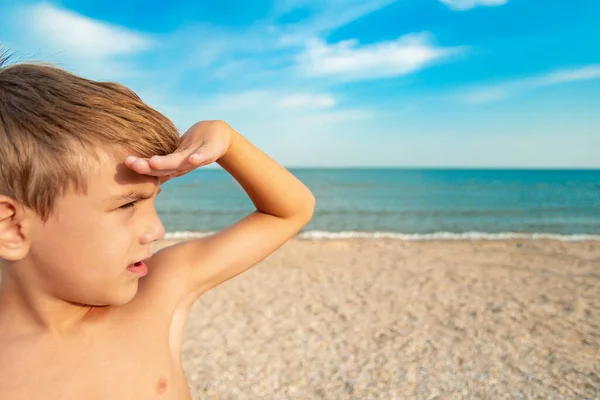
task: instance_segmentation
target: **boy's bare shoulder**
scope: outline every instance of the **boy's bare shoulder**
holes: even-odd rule
[[[148,275],[140,279],[138,291],[135,298],[129,306],[128,312],[137,313],[144,313],[150,311],[154,318],[168,320],[171,328],[181,318],[186,316],[194,302],[202,293],[210,289],[207,278],[202,281],[194,282],[196,291],[192,289],[192,283],[190,277],[190,272],[193,268],[197,271],[210,268],[203,254],[207,244],[207,238],[183,241],[171,242],[165,242],[159,245],[157,250],[146,263],[148,268]]]

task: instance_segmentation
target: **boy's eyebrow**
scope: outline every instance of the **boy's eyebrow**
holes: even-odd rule
[[[162,190],[159,186],[156,193],[152,193],[145,191],[135,190],[135,189],[119,195],[111,197],[107,200],[112,201],[133,201],[145,199],[148,199],[154,196],[155,194],[158,195]]]

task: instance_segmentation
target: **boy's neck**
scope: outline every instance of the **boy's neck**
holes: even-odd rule
[[[31,335],[42,335],[49,334],[53,336],[61,336],[69,333],[78,327],[95,307],[75,304],[50,296],[31,285],[25,285],[23,281],[11,273],[17,266],[4,264],[0,268],[0,335],[16,336]]]

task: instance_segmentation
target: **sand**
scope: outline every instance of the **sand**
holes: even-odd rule
[[[409,242],[397,240],[356,239],[350,240],[292,240],[260,264],[203,295],[196,303],[189,318],[184,347],[184,367],[194,399],[505,399],[600,399],[600,242],[513,241]]]

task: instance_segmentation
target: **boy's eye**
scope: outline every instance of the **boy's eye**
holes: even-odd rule
[[[123,205],[118,208],[122,210],[124,209],[128,209],[134,207],[134,206],[136,202],[136,201],[132,202],[131,202]]]

